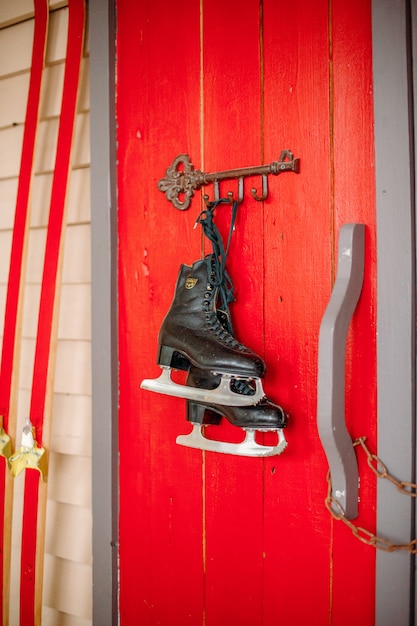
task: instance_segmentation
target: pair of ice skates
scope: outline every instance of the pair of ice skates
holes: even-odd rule
[[[158,337],[159,351],[157,360],[162,369],[161,377],[153,380],[144,380],[140,386],[144,389],[187,399],[187,420],[193,424],[192,433],[177,437],[178,444],[201,449],[244,456],[269,456],[280,454],[287,445],[282,429],[286,426],[287,418],[282,408],[269,400],[264,393],[261,380],[265,374],[265,363],[259,356],[239,342],[232,334],[226,300],[230,299],[227,286],[228,278],[216,252],[190,266],[181,265],[172,304],[162,324]],[[208,439],[204,434],[204,425],[220,423],[222,417],[247,432],[243,443],[232,443]],[[277,445],[268,446],[258,443],[255,438],[256,431],[276,432]],[[175,383],[171,377],[171,370],[183,370],[188,372],[185,385]],[[223,261],[227,255],[222,248]]]

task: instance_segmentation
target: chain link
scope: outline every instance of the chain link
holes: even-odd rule
[[[406,551],[412,554],[417,554],[417,538],[406,544],[396,544],[385,538],[376,535],[364,528],[356,525],[346,518],[343,508],[338,501],[332,495],[332,488],[330,470],[327,474],[328,490],[325,502],[326,507],[334,519],[342,521],[351,531],[355,537],[364,543],[386,552],[401,551]],[[361,446],[366,455],[368,465],[377,477],[386,479],[394,485],[402,493],[411,497],[417,497],[417,484],[398,480],[394,476],[390,475],[386,466],[377,455],[371,453],[365,442],[367,437],[361,437],[353,441],[353,446]]]

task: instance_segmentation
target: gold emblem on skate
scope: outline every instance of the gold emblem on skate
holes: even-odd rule
[[[192,289],[197,284],[198,280],[197,278],[190,278],[190,277],[186,279],[185,284],[185,288],[188,289]]]

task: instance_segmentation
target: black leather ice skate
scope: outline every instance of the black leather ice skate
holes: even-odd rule
[[[160,329],[158,340],[159,345],[158,362],[163,371],[159,379],[142,381],[141,388],[187,399],[187,420],[193,424],[193,431],[188,435],[182,435],[177,438],[177,443],[188,447],[246,456],[269,456],[280,454],[287,445],[283,432],[287,419],[283,409],[265,397],[261,381],[265,373],[265,364],[261,357],[234,338],[228,306],[233,300],[233,283],[225,268],[238,205],[233,201],[228,243],[225,249],[218,229],[213,220],[214,211],[219,203],[229,203],[229,199],[222,199],[212,203],[208,203],[197,219],[212,245],[213,253],[189,266],[181,265],[173,301]],[[239,444],[207,439],[204,435],[204,426],[208,424],[218,424],[223,417],[246,432],[245,440]],[[256,431],[276,432],[278,440],[277,445],[261,445],[255,439]],[[189,371],[185,385],[176,384],[171,377],[172,369]]]
[[[162,324],[158,339],[159,346],[158,363],[163,369],[161,376],[154,380],[145,379],[140,386],[148,390],[198,401],[223,405],[240,406],[256,404],[263,398],[264,394],[260,378],[265,375],[265,363],[258,355],[235,339],[219,320],[217,308],[220,288],[216,275],[215,258],[213,254],[189,266],[181,265],[172,304]],[[171,369],[187,370],[192,366],[218,376],[218,386],[212,390],[173,383],[170,374]],[[253,394],[249,395],[235,393],[231,384],[231,378],[238,380],[251,381],[253,385]]]
[[[287,445],[282,429],[287,425],[287,416],[281,407],[264,397],[258,404],[249,406],[229,406],[191,401],[187,400],[187,420],[194,425],[191,434],[178,436],[176,440],[178,444],[189,447],[230,454],[248,456],[270,456],[280,454],[284,451]],[[209,439],[204,436],[204,425],[218,425],[224,416],[232,425],[242,428],[246,434],[245,439],[241,444]],[[218,377],[209,375],[203,370],[191,366],[186,385],[193,387],[214,388],[219,384]],[[265,445],[255,442],[255,431],[266,432],[277,432],[277,445]],[[254,389],[248,383],[231,379],[231,387],[238,393],[250,396]]]

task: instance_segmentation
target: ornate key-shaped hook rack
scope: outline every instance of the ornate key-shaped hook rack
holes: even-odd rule
[[[262,195],[258,195],[256,188],[251,188],[252,197],[259,202],[266,199],[268,195],[268,175],[277,175],[287,171],[300,172],[300,158],[295,158],[290,150],[283,150],[278,161],[265,165],[249,167],[206,173],[195,169],[188,155],[182,154],[176,157],[166,172],[166,177],[161,179],[158,183],[159,190],[165,193],[167,199],[179,210],[184,210],[189,207],[195,191],[206,185],[213,184],[214,188],[214,199],[218,200],[220,196],[219,186],[221,181],[228,180],[238,180],[238,202],[242,202],[244,197],[244,178],[260,175],[262,179]],[[229,199],[233,202],[233,192],[228,192]]]

